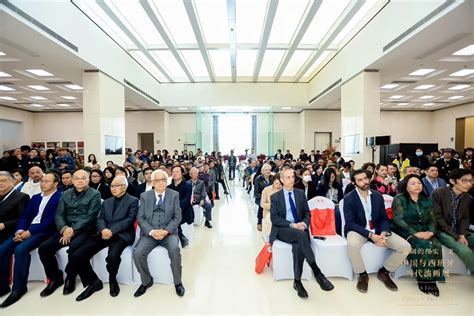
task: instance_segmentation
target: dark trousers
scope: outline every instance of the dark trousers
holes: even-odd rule
[[[100,235],[95,235],[88,238],[84,244],[73,252],[69,252],[68,262],[66,269],[67,279],[75,279],[79,275],[85,288],[94,281],[99,279],[95,272],[93,271],[90,260],[96,253],[109,246],[108,255],[105,262],[107,262],[106,267],[109,274],[109,279],[115,280],[118,272],[121,260],[122,251],[127,247],[128,243],[118,236],[113,236],[111,239],[107,240],[102,239]]]
[[[0,246],[0,291],[3,291],[9,288],[10,263],[13,253],[15,257],[14,266],[13,284],[12,292],[22,292],[27,290],[27,284],[31,259],[30,251],[35,249],[45,240],[51,236],[51,234],[39,233],[21,242],[14,242],[12,238],[5,240]]]
[[[292,248],[294,268],[294,276],[295,280],[301,280],[301,277],[303,268],[304,258],[308,262],[316,275],[320,273],[320,271],[316,264],[315,256],[311,248],[310,239],[309,235],[307,230],[303,231],[295,228],[285,227],[279,227],[277,234],[277,239],[292,244]]]
[[[235,178],[235,172],[236,166],[230,166],[229,164],[229,180],[231,180]]]
[[[224,191],[225,193],[227,190],[227,186],[226,188],[225,181],[222,179],[218,180],[215,184],[215,187],[216,197],[219,197],[219,183],[222,184]]]
[[[38,250],[40,258],[45,270],[46,275],[49,280],[55,280],[62,279],[62,273],[59,269],[58,263],[55,255],[57,251],[64,247],[69,246],[68,254],[72,253],[82,246],[92,234],[92,232],[84,231],[75,234],[68,245],[62,245],[59,241],[61,236],[58,232],[50,238],[45,241],[39,246]]]
[[[258,205],[257,216],[257,224],[262,224],[263,214],[263,208],[259,206]]]

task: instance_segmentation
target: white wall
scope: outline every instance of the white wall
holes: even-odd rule
[[[376,135],[370,135],[373,136],[378,136],[391,135],[391,143],[408,143],[419,142],[421,139],[423,143],[439,142],[433,135],[431,126],[432,124],[432,112],[422,112],[390,111],[382,111],[380,114],[380,132]],[[453,134],[454,132],[454,125],[453,127]]]
[[[11,121],[22,122],[22,144],[18,144],[16,145],[28,144],[32,141],[33,129],[34,129],[33,120],[33,112],[24,111],[6,107],[0,106],[0,119],[11,120]],[[2,139],[5,136],[1,135]]]

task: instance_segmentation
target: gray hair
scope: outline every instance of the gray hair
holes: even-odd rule
[[[198,172],[199,174],[199,172],[198,168],[194,167],[192,167],[189,172],[189,174],[190,174],[195,171],[196,172]]]
[[[121,180],[122,184],[126,186],[124,187],[127,188],[128,186],[128,181],[126,177],[122,175],[117,175],[119,176],[115,176],[114,179],[114,180],[117,179]]]
[[[262,172],[264,169],[270,169],[271,171],[271,167],[272,168],[270,164],[266,163],[262,166],[261,170],[262,168]]]
[[[152,182],[154,180],[160,175],[164,176],[164,178],[168,178],[168,174],[164,171],[160,169],[158,169],[152,172],[154,173],[151,174],[151,178]]]
[[[13,175],[10,172],[6,171],[0,171],[0,177],[6,177],[13,181],[14,179]]]

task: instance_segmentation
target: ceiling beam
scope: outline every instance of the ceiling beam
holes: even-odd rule
[[[210,78],[211,82],[215,82],[215,76],[212,65],[205,43],[203,35],[194,5],[193,0],[183,0],[184,5],[194,32],[199,49],[200,50]]]
[[[236,65],[236,57],[237,59],[236,52],[236,0],[227,0],[227,13],[228,17],[229,39],[230,53],[231,63],[231,67],[232,81],[236,83],[236,75],[237,77],[236,70],[237,70]]]
[[[322,0],[315,0],[307,11],[307,13],[303,20],[299,25],[291,42],[290,46],[278,68],[275,77],[275,83],[279,80],[298,46],[311,23],[314,17],[322,4]]]
[[[156,66],[159,71],[164,75],[169,82],[174,82],[174,80],[160,64],[156,62],[155,58],[148,52],[140,41],[136,38],[119,18],[115,14],[105,3],[104,0],[96,0],[96,2],[101,8],[113,21],[130,39],[140,50],[151,62],[152,64]]]
[[[253,81],[256,82],[258,79],[263,60],[268,43],[269,38],[278,6],[278,0],[269,0],[266,11],[263,31],[261,36],[259,50],[257,56],[253,77]]]
[[[314,63],[329,46],[332,42],[359,10],[365,3],[365,0],[352,0],[346,9],[342,19],[333,30],[321,46],[308,60],[305,64],[299,71],[295,78],[295,82],[298,82]]]
[[[156,29],[162,37],[164,41],[175,58],[185,73],[190,82],[195,82],[191,73],[188,69],[186,64],[181,57],[175,46],[173,41],[165,30],[162,24],[161,24],[147,0],[140,0],[140,4],[141,4],[144,10],[154,25]]]

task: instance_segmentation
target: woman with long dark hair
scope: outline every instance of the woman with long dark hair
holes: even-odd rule
[[[97,160],[95,155],[93,154],[89,154],[87,160],[87,164],[86,162],[85,166],[93,167],[96,163],[97,165]]]
[[[342,185],[338,182],[337,175],[336,171],[332,168],[327,168],[324,172],[322,179],[319,182],[317,190],[317,195],[326,197],[332,201],[337,205],[341,199],[342,201],[343,197]]]
[[[433,212],[432,200],[423,193],[423,183],[421,177],[414,174],[406,176],[406,181],[403,181],[400,186],[401,193],[395,197],[392,204],[392,208],[394,216],[392,224],[392,231],[404,238],[412,245],[412,251],[407,257],[411,265],[413,272],[417,279],[419,289],[424,293],[439,296],[439,290],[435,281],[444,281],[444,272],[442,251],[441,244],[436,237],[437,231],[436,221]]]
[[[115,168],[109,166],[105,168],[103,172],[103,176],[104,180],[107,185],[110,185],[115,175]]]
[[[91,170],[90,175],[90,181],[89,186],[94,189],[95,189],[100,192],[102,200],[105,200],[111,197],[112,197],[111,191],[109,185],[106,184],[103,173],[101,170],[93,169],[95,170]]]

